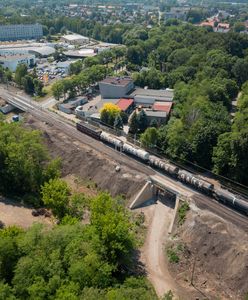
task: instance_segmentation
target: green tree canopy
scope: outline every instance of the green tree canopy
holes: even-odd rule
[[[48,183],[47,181],[41,188],[42,200],[47,207],[51,208],[54,215],[60,219],[62,219],[65,215],[67,211],[67,208],[69,203],[70,189],[66,183],[65,181],[58,179],[50,179]]]

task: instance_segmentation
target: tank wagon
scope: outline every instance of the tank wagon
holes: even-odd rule
[[[222,202],[228,205],[229,206],[234,207],[235,209],[240,211],[248,215],[248,202],[234,194],[229,191],[219,188],[214,190],[214,195],[217,200]]]
[[[150,155],[150,153],[129,143],[126,143],[117,138],[113,135],[108,133],[89,124],[85,123],[77,123],[76,128],[80,131],[94,138],[102,141],[111,145],[119,150],[124,152],[160,170],[184,183],[189,185],[200,191],[205,194],[212,196],[217,200],[226,204],[230,206],[236,210],[240,211],[248,215],[248,202],[227,190],[217,188],[215,190],[214,185],[205,180],[199,178],[190,172],[185,170],[181,169],[174,165],[165,161],[154,155]]]
[[[149,160],[149,153],[144,150],[143,150],[139,148],[137,148],[130,144],[126,143],[124,143],[123,146],[123,152],[127,153],[146,162]]]
[[[117,149],[122,149],[123,143],[123,142],[112,135],[106,132],[102,131],[100,135],[100,139],[112,145],[113,146],[119,148]]]
[[[204,192],[209,195],[211,195],[212,194],[214,189],[214,185],[204,180],[198,178],[191,173],[187,171],[183,170],[179,170],[178,175],[178,179],[181,181],[193,186],[198,189]]]
[[[153,155],[149,155],[149,164],[152,166],[164,171],[174,177],[177,177],[178,175],[179,168],[178,167],[166,162],[163,160]]]

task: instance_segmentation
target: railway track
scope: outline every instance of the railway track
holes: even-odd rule
[[[248,218],[245,216],[239,213],[228,207],[221,204],[212,198],[195,193],[191,198],[192,198],[200,209],[206,209],[217,215],[222,218],[241,228],[247,233],[248,233]]]
[[[121,164],[124,164],[133,170],[143,173],[148,176],[157,174],[160,176],[164,176],[170,182],[174,184],[178,184],[186,190],[194,193],[193,198],[201,209],[207,209],[238,226],[241,226],[248,233],[248,218],[219,203],[215,200],[207,196],[203,195],[191,188],[183,185],[181,183],[158,172],[136,160],[119,152],[97,140],[76,130],[75,125],[69,121],[65,122],[64,118],[52,112],[42,109],[42,107],[37,104],[26,103],[25,98],[11,93],[2,93],[3,96],[15,98],[15,102],[25,111],[26,111],[39,120],[57,128],[57,129],[70,137],[75,139],[83,143],[97,151],[111,158]]]

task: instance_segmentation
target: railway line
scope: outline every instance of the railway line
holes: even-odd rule
[[[3,98],[17,107],[29,113],[39,120],[53,126],[57,129],[70,137],[75,139],[81,142],[100,153],[110,157],[121,165],[125,165],[134,170],[143,173],[148,176],[155,175],[163,176],[167,180],[168,184],[175,184],[180,186],[180,188],[184,188],[186,191],[190,191],[194,194],[192,198],[201,208],[210,210],[221,217],[231,222],[236,225],[240,226],[248,232],[248,218],[236,212],[205,195],[201,194],[193,188],[184,185],[177,180],[163,175],[159,172],[124,154],[119,152],[99,141],[91,137],[76,130],[75,125],[69,121],[67,121],[62,117],[52,112],[43,109],[40,105],[21,96],[2,90],[2,96]]]

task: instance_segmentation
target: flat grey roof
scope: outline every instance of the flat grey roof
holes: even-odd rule
[[[154,98],[155,101],[158,101],[156,100],[163,102],[172,102],[173,98],[174,97],[168,96],[157,96],[149,95],[151,96],[138,94],[134,96],[134,99],[136,99],[136,97],[142,97],[142,99],[149,99]],[[131,95],[133,94],[129,95],[129,96],[133,96]]]
[[[162,90],[148,89],[144,89],[139,88],[135,89],[130,96],[141,96],[154,97],[169,98],[173,99],[174,93],[174,91],[172,90]]]
[[[35,56],[31,54],[15,54],[13,55],[0,55],[0,60],[3,61],[11,61],[17,59],[25,59],[32,58]]]
[[[31,47],[27,50],[30,52],[35,52],[43,56],[48,56],[54,54],[56,52],[55,48],[54,48],[50,46],[44,46],[40,47]]]
[[[18,53],[18,51],[23,52],[23,51],[28,52],[34,52],[39,54],[43,56],[48,56],[54,53],[55,53],[55,49],[53,47],[49,46],[25,46],[23,47],[11,47],[7,48],[7,47],[0,48],[0,52],[1,50],[6,51],[12,51]]]
[[[106,78],[99,83],[101,83],[113,85],[120,86],[125,86],[129,84],[130,82],[134,82],[133,81],[131,78],[127,77],[108,77]]]

